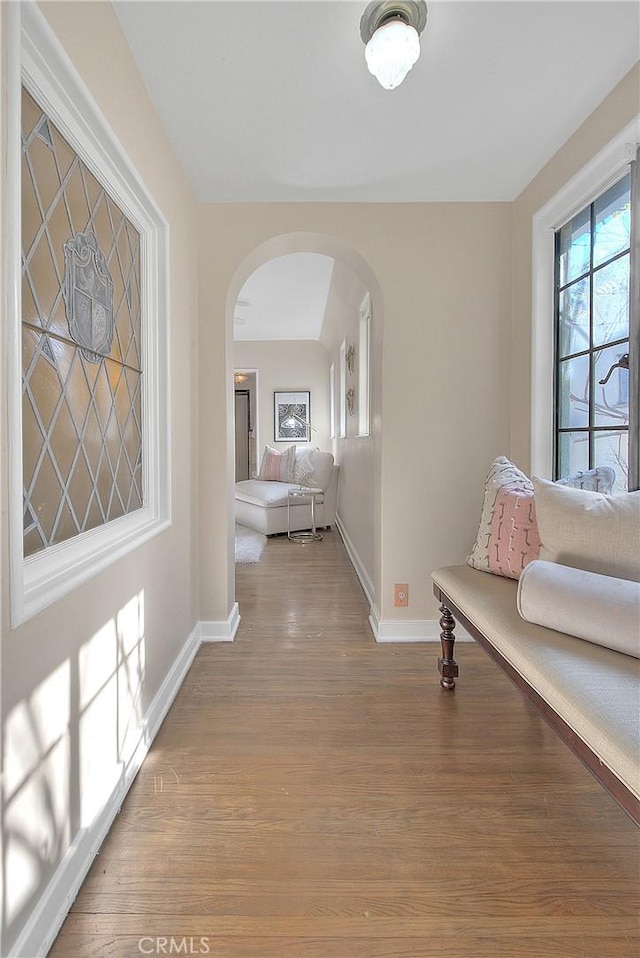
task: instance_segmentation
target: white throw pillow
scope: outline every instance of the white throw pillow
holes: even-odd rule
[[[610,576],[602,575],[541,560],[535,560],[526,567],[520,578],[517,596],[517,605],[520,615],[527,621],[568,634],[640,659],[640,583]]]
[[[597,573],[640,582],[640,491],[613,496],[564,486],[534,477],[537,524],[541,542],[540,559]]]
[[[610,494],[615,483],[616,474],[613,468],[606,466],[601,466],[585,471],[580,471],[572,475],[556,480],[557,484],[603,493]]]
[[[314,471],[314,480],[311,484],[323,490],[327,490],[331,481],[334,463],[333,454],[316,449],[312,453],[310,458]]]
[[[307,448],[302,450],[298,450],[293,481],[303,486],[316,487],[326,491],[330,483],[331,479],[334,461],[333,454],[315,449]]]
[[[297,449],[296,454],[294,472],[294,479],[293,481],[303,486],[308,486],[313,484],[315,477],[315,472],[313,464],[311,460],[311,455],[315,450],[311,447],[304,447]]]

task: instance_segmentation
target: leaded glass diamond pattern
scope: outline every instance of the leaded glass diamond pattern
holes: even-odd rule
[[[142,474],[142,412],[140,235],[30,95],[23,89],[22,112],[22,268],[24,551],[25,557],[142,507],[143,501]],[[110,355],[97,363],[88,361],[70,335],[62,292],[64,273],[64,243],[78,233],[92,231],[107,262],[114,284],[115,333]]]

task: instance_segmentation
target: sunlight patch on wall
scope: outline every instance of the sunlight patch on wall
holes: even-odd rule
[[[118,645],[118,739],[117,744],[119,760],[126,764],[133,755],[141,740],[142,712],[142,694],[145,669],[146,648],[144,638],[144,594],[142,591],[128,603],[117,616],[116,624]]]
[[[71,839],[81,828],[90,828],[108,804],[145,736],[142,701],[145,676],[145,620],[144,591],[138,592],[79,649],[77,663],[67,659],[42,681],[29,697],[21,701],[10,711],[4,725],[3,785],[5,858],[4,863],[6,921],[7,927],[20,919],[68,850]]]
[[[87,828],[105,806],[141,740],[141,699],[145,670],[144,593],[135,596],[81,648],[79,656],[80,702],[79,759],[80,793],[80,825]]]
[[[114,733],[117,713],[117,653],[115,620],[111,619],[79,651],[80,692],[79,767],[80,791],[80,827],[88,827],[104,805],[117,783],[119,775],[117,764],[116,738]]]
[[[69,721],[70,699],[70,666],[67,660],[41,683],[27,700],[20,702],[6,717],[4,735],[4,823],[6,847],[5,871],[6,877],[6,922],[10,924],[41,884],[43,874],[49,865],[58,861],[68,846],[70,830],[69,812],[70,764]]]

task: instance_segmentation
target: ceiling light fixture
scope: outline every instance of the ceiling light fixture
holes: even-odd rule
[[[366,8],[360,21],[360,33],[365,46],[365,57],[369,71],[376,77],[383,88],[392,89],[400,85],[420,56],[420,44],[419,37],[427,22],[427,8],[425,0],[373,0]]]

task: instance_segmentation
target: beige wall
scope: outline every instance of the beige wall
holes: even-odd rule
[[[510,446],[513,458],[524,471],[530,470],[531,432],[531,404],[532,226],[533,215],[542,207],[578,172],[623,129],[640,113],[640,63],[636,65],[545,166],[516,200],[514,207],[513,311],[510,376],[511,438]]]
[[[274,391],[310,391],[311,422],[315,430],[311,434],[311,445],[330,452],[329,427],[329,391],[328,354],[324,346],[316,341],[238,341],[233,344],[234,368],[257,369],[258,399],[258,452],[257,461],[259,467],[265,444],[274,445]],[[274,447],[280,450],[286,449],[290,443],[279,442]]]
[[[381,525],[375,548],[375,584],[378,609],[383,618],[432,619],[438,615],[429,582],[430,570],[443,563],[464,560],[477,526],[483,480],[492,458],[509,450],[509,349],[511,290],[511,204],[210,204],[200,209],[200,295],[202,304],[199,343],[200,362],[208,374],[200,383],[201,460],[200,522],[206,547],[201,549],[202,601],[212,618],[221,618],[233,597],[232,579],[228,580],[229,593],[223,596],[218,574],[227,553],[223,540],[229,535],[229,519],[219,507],[233,483],[232,457],[225,477],[213,452],[232,431],[229,404],[232,357],[225,377],[224,354],[232,334],[232,303],[239,287],[237,272],[258,248],[283,235],[332,237],[340,248],[353,251],[370,268],[370,280],[362,279],[374,295],[374,313],[381,317],[383,342],[382,377],[380,505],[376,510]],[[392,582],[410,582],[410,608],[392,609]]]
[[[197,221],[195,201],[142,83],[111,6],[103,3],[45,3],[41,8],[170,225],[171,251],[170,291],[172,406],[172,527],[16,630],[9,628],[6,523],[2,528],[2,674],[5,771],[10,768],[15,789],[4,810],[7,904],[2,953],[8,954],[28,915],[80,827],[90,826],[98,809],[106,803],[139,729],[138,724],[197,621],[196,500],[195,450],[197,413],[195,383],[197,292]],[[133,654],[128,666],[115,673],[116,651],[124,643]],[[5,417],[2,417],[2,489],[7,490]],[[140,683],[138,705],[127,706],[127,682]],[[50,759],[38,766],[39,754],[55,739]],[[131,722],[126,744],[122,731]],[[4,315],[1,341],[6,339]],[[89,688],[96,693],[90,704]]]
[[[465,560],[477,528],[484,477],[493,458],[508,449],[509,329],[511,295],[511,208],[509,204],[441,204],[410,208],[405,214],[399,261],[389,269],[383,286],[386,304],[384,325],[382,471],[383,578],[380,611],[383,619],[437,619],[437,606],[431,594],[430,572],[437,566]],[[393,582],[409,583],[409,609],[392,608]],[[398,227],[390,234],[397,238],[402,234]]]
[[[334,455],[340,466],[339,481],[338,514],[341,526],[361,572],[373,583],[376,576],[376,531],[378,512],[376,505],[374,479],[379,470],[379,418],[375,413],[379,408],[379,382],[380,338],[372,327],[371,366],[371,392],[373,396],[370,435],[365,437],[358,436],[358,404],[361,398],[358,380],[358,352],[360,309],[368,290],[357,275],[341,263],[336,263],[333,272],[321,337],[329,352],[329,358],[335,369],[336,433],[339,425],[340,382],[339,375],[341,346],[344,341],[355,346],[356,354],[354,371],[346,376],[346,388],[356,388],[356,401],[355,414],[346,416],[346,436],[334,438]]]

